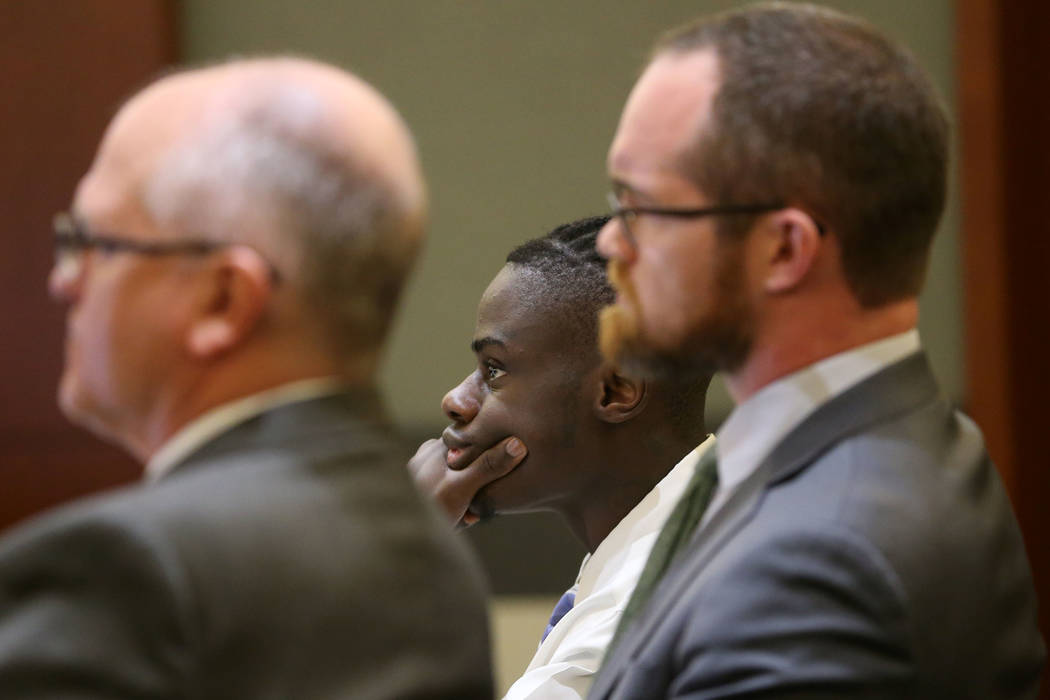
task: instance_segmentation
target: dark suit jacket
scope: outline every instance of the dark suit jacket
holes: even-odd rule
[[[138,486],[78,503],[32,521],[0,540],[0,698],[94,699],[109,698],[277,699],[490,698],[492,693],[483,587],[470,558],[442,520],[417,496],[394,442],[376,419],[378,403],[372,393],[344,394],[283,406],[253,419],[212,441],[156,484]]]
[[[887,368],[825,404],[785,438],[734,495],[702,527],[603,665],[590,699],[683,698],[1034,698],[1045,653],[1036,624],[1036,601],[1021,537],[1004,490],[975,425],[942,400],[923,355],[915,354]]]

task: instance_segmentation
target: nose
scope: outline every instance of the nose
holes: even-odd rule
[[[627,231],[623,228],[624,224],[620,216],[613,216],[600,230],[596,240],[596,247],[600,255],[609,260],[620,260],[627,261],[633,257],[634,249],[629,240]]]
[[[476,417],[481,406],[477,393],[477,371],[466,377],[461,383],[446,394],[442,401],[442,410],[450,419],[457,423],[469,423]]]
[[[55,301],[63,303],[74,303],[80,295],[83,279],[83,263],[76,256],[68,255],[59,255],[49,273],[47,282],[49,294]]]

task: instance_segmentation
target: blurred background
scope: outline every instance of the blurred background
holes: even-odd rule
[[[0,393],[0,528],[71,497],[137,478],[140,470],[128,458],[67,425],[54,407],[54,391],[62,359],[62,311],[46,298],[45,279],[51,258],[51,214],[67,207],[76,181],[89,165],[103,128],[124,98],[167,68],[254,54],[289,53],[315,57],[347,68],[373,83],[395,103],[415,133],[431,189],[432,217],[429,240],[401,310],[382,376],[391,411],[413,439],[436,435],[444,425],[440,397],[474,367],[469,347],[477,301],[511,247],[569,220],[606,211],[604,160],[622,105],[658,33],[691,17],[743,4],[726,1],[387,0],[380,2],[330,0],[0,0],[0,246]],[[937,374],[950,397],[976,418],[1015,501],[1042,596],[1045,633],[1050,605],[1050,467],[1041,434],[1049,388],[1050,230],[1040,213],[1050,185],[1050,140],[1047,135],[1050,8],[1039,0],[843,0],[822,3],[866,17],[909,47],[929,72],[956,122],[950,203],[936,243],[922,308],[921,333]],[[501,687],[523,670],[553,603],[574,577],[583,550],[553,516],[538,514],[481,525],[468,533],[485,561],[492,582]],[[713,428],[731,407],[720,385],[708,400]]]

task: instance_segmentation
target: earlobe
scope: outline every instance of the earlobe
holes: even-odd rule
[[[768,292],[776,294],[788,292],[800,286],[813,268],[821,246],[821,233],[813,219],[806,213],[796,209],[788,209],[778,213],[771,221],[769,262],[765,278],[765,287]]]
[[[188,329],[186,339],[188,351],[198,359],[208,359],[228,352],[243,342],[256,326],[266,307],[271,294],[271,278],[268,266],[255,251],[235,246],[227,250],[208,272],[207,284],[200,304]]]
[[[188,338],[188,343],[190,350],[193,355],[201,358],[215,356],[230,347],[234,343],[235,331],[232,325],[219,318],[206,318],[197,322],[191,327]]]
[[[648,395],[646,381],[622,374],[618,369],[610,365],[606,365],[601,369],[600,394],[595,404],[595,412],[602,421],[610,423],[620,423],[629,420],[640,413],[647,403]]]

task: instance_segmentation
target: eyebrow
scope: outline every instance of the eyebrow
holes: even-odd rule
[[[477,353],[486,347],[491,345],[495,345],[505,349],[506,347],[504,342],[496,338],[490,336],[486,336],[472,341],[471,348],[473,352]]]

